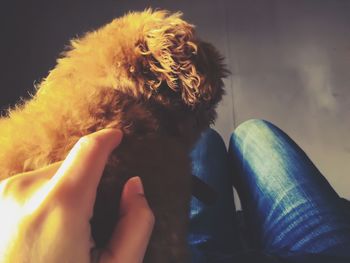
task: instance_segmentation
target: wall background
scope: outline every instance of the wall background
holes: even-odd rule
[[[174,11],[182,10],[184,18],[196,25],[200,36],[215,45],[227,59],[227,63],[232,75],[225,81],[227,94],[219,108],[219,117],[215,126],[227,143],[230,134],[237,125],[250,118],[263,118],[275,123],[289,134],[306,152],[340,195],[350,199],[350,30],[350,0],[248,0],[136,1],[98,0],[54,1],[24,1],[16,0],[9,3],[3,3],[0,11],[1,49],[0,77],[1,87],[0,105],[2,110],[18,101],[19,97],[28,97],[28,92],[33,92],[33,84],[40,81],[55,64],[56,58],[70,38],[97,27],[130,10],[142,10],[147,7],[164,8]]]

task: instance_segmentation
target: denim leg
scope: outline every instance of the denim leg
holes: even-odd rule
[[[245,212],[247,223],[252,231],[257,246],[267,252],[278,252],[288,251],[294,253],[313,253],[343,256],[350,256],[350,222],[344,211],[341,200],[331,186],[296,143],[291,140],[284,132],[269,122],[260,120],[250,120],[239,126],[231,137],[229,151],[230,162],[235,165],[234,183],[241,198],[242,206]]]
[[[190,224],[188,240],[192,255],[192,263],[230,262],[231,256],[238,248],[238,242],[239,242],[235,219],[235,209],[232,190],[232,182],[228,168],[228,157],[225,145],[219,134],[212,129],[208,129],[201,137],[194,148],[191,154],[193,165],[193,174],[212,187],[217,192],[217,199],[213,205],[207,205],[192,196],[190,214]]]

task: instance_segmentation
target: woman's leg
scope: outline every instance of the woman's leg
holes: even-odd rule
[[[235,164],[235,172],[234,177],[235,185],[240,195],[247,222],[255,237],[255,244],[260,248],[268,252],[285,253],[282,251],[289,251],[293,253],[321,253],[342,256],[350,256],[350,222],[346,215],[340,198],[302,150],[280,129],[268,122],[260,120],[252,120],[244,123],[237,128],[231,138],[229,152],[231,162]]]
[[[219,134],[213,130],[210,129],[204,132],[191,153],[191,157],[193,161],[193,174],[213,188],[217,194],[217,198],[214,204],[210,205],[205,204],[193,197],[191,201],[190,221],[190,225],[188,241],[190,246],[193,258],[192,262],[197,263],[203,263],[212,262],[219,263],[231,259],[231,255],[239,248],[238,244],[239,240],[235,220],[235,209],[232,192],[232,182],[229,171],[227,150],[223,141]]]

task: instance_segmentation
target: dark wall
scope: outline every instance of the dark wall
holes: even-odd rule
[[[34,91],[33,84],[47,75],[49,69],[55,65],[55,59],[67,44],[69,39],[85,31],[103,24],[115,16],[117,7],[113,1],[103,1],[102,5],[97,1],[7,1],[6,5],[1,7],[1,28],[2,35],[0,45],[2,52],[1,70],[0,77],[2,85],[2,95],[0,98],[0,105],[4,108],[15,103],[20,96],[28,97],[28,91]]]

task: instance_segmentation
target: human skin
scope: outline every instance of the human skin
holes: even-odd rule
[[[0,182],[0,263],[14,262],[23,263],[61,262],[78,263],[91,262],[91,250],[94,245],[92,240],[89,220],[92,216],[97,187],[110,153],[120,144],[122,137],[121,131],[114,129],[105,129],[83,137],[77,142],[64,160],[35,171],[18,174]],[[142,262],[153,228],[155,218],[145,198],[141,181],[139,177],[133,177],[125,184],[122,194],[119,213],[119,219],[108,246],[101,251],[99,262],[104,263],[124,262],[135,263]]]

